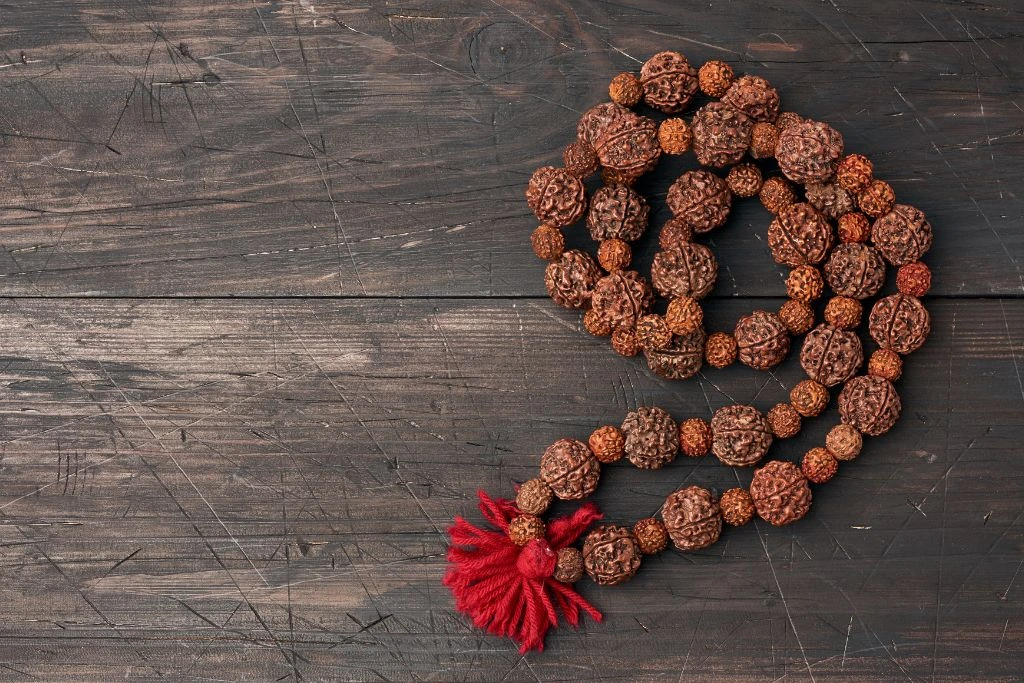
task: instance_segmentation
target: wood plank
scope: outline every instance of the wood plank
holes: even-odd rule
[[[696,4],[460,1],[359,6],[328,2],[235,3],[179,2],[116,4],[66,0],[6,3],[0,9],[0,93],[0,280],[5,294],[30,296],[305,295],[542,295],[541,269],[525,240],[534,223],[521,197],[532,168],[557,161],[580,111],[603,99],[608,78],[657,49],[682,49],[696,61],[719,58],[778,83],[787,107],[836,123],[852,148],[869,154],[903,199],[924,208],[938,229],[936,294],[1020,294],[1024,289],[1021,191],[1022,9],[1012,3],[877,3],[866,0]],[[779,269],[770,262],[764,238],[768,215],[755,206],[744,206],[730,227],[714,237],[715,249],[734,277],[721,281],[717,295],[783,294]],[[666,164],[644,187],[656,196],[655,225],[668,217],[659,197],[685,163]]]
[[[470,496],[479,486],[498,493],[534,473],[540,449],[560,436],[582,437],[639,404],[662,404],[679,416],[700,415],[736,399],[769,408],[801,375],[792,360],[771,375],[736,367],[675,385],[653,378],[639,361],[618,359],[601,340],[581,335],[576,317],[537,301],[64,301],[0,300],[2,361],[0,492],[0,668],[12,679],[111,680],[128,677],[348,680],[642,679],[747,680],[761,678],[883,680],[1013,680],[1024,657],[1024,568],[1024,479],[1020,465],[1024,304],[1018,301],[932,301],[935,331],[928,345],[910,359],[900,387],[907,408],[903,421],[817,493],[809,519],[786,529],[746,526],[703,553],[670,553],[649,561],[635,581],[613,590],[582,582],[582,592],[606,613],[606,623],[552,634],[546,654],[520,657],[510,642],[481,635],[456,614],[439,581],[444,568],[442,530],[454,514],[476,516]],[[612,520],[628,521],[654,512],[665,495],[685,481],[721,489],[735,484],[735,474],[706,459],[676,462],[657,475],[613,465],[596,497]],[[836,420],[832,410],[776,453],[794,459]],[[711,311],[713,327],[722,327],[756,302],[725,301]]]

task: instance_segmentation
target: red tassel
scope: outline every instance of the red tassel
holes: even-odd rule
[[[584,504],[570,516],[556,519],[547,525],[546,538],[533,540],[524,547],[516,546],[507,536],[508,523],[520,514],[513,502],[505,499],[491,499],[484,491],[478,491],[479,507],[485,519],[501,531],[495,531],[474,526],[459,516],[449,530],[452,543],[448,553],[449,568],[443,580],[453,593],[457,609],[471,618],[475,626],[495,634],[512,638],[520,643],[520,654],[533,649],[543,650],[545,633],[557,624],[559,610],[570,625],[578,627],[581,610],[597,621],[601,621],[602,615],[570,586],[553,579],[558,550],[575,542],[592,523],[603,517],[593,503]]]

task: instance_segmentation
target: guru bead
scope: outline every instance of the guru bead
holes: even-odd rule
[[[775,526],[782,526],[797,521],[805,516],[810,508],[812,495],[806,478],[794,464],[784,461],[771,461],[755,472],[750,487],[750,492],[757,514],[766,521]]]
[[[633,328],[638,318],[650,309],[653,303],[653,292],[645,279],[633,270],[613,272],[598,280],[593,287],[591,303],[595,311],[610,322],[613,329],[626,328]]]
[[[581,579],[584,573],[584,566],[583,555],[579,549],[572,547],[566,547],[558,550],[555,569],[553,576],[559,582],[571,584]]]
[[[668,412],[658,407],[641,407],[628,413],[620,428],[625,436],[625,454],[632,464],[641,469],[659,469],[674,460],[679,450],[679,437],[676,423]]]
[[[517,492],[515,502],[521,512],[532,515],[541,515],[549,508],[554,496],[552,489],[541,478],[534,478],[523,483]]]
[[[578,500],[589,496],[598,486],[600,475],[600,464],[585,443],[573,439],[560,439],[547,448],[541,458],[540,469],[540,476],[551,488],[555,496],[564,500]]]
[[[620,526],[606,525],[597,527],[590,531],[584,540],[582,552],[585,572],[599,585],[615,585],[625,582],[635,575],[641,565],[641,549],[629,529]]]
[[[854,378],[846,383],[839,396],[839,410],[842,421],[852,426],[865,435],[878,436],[887,432],[896,424],[901,412],[901,401],[896,389],[890,381],[878,377],[863,375]]]
[[[742,405],[733,405],[720,408],[715,412],[710,425],[713,436],[712,453],[723,463],[729,466],[744,467],[756,464],[767,452],[771,445],[773,438],[767,419],[754,407]]]
[[[548,166],[540,168],[532,175],[526,190],[527,203],[540,221],[556,228],[568,226],[580,219],[586,210],[587,203],[585,189],[582,182],[566,170]]]
[[[898,293],[876,301],[869,316],[869,331],[873,339],[881,348],[890,349],[902,355],[909,354],[922,346],[930,333],[930,316],[926,308],[917,298]]]
[[[698,71],[699,90],[709,97],[719,98],[724,95],[734,80],[734,71],[727,63],[716,60],[712,60],[703,64]]]
[[[726,491],[722,494],[719,504],[723,521],[731,526],[742,526],[751,520],[755,512],[753,500],[748,491],[741,488],[734,488]]]
[[[603,186],[594,193],[587,216],[587,224],[591,237],[597,241],[616,238],[626,241],[633,241],[639,238],[647,228],[650,210],[646,201],[635,190],[625,185],[617,184]]]
[[[729,214],[731,207],[732,195],[725,181],[715,174],[705,170],[686,171],[668,188],[666,202],[673,214],[687,222],[697,234],[707,232],[723,225]]]
[[[698,418],[690,418],[680,423],[679,428],[680,450],[689,457],[700,457],[705,455],[710,451],[713,441],[713,436],[710,425],[705,420]]]
[[[600,277],[600,271],[589,254],[576,250],[570,250],[563,253],[558,259],[547,266],[545,273],[545,284],[548,294],[557,305],[572,309],[579,309],[587,307],[591,301],[593,291]]]
[[[522,514],[510,521],[508,528],[507,534],[509,538],[515,545],[524,546],[532,540],[544,538],[545,532],[545,526],[543,521],[538,517],[532,514]]]
[[[778,315],[767,311],[757,310],[739,319],[734,330],[734,336],[737,342],[739,360],[749,367],[756,369],[768,369],[782,362],[788,354],[790,347],[790,339],[787,331]]]
[[[836,460],[847,461],[855,459],[861,451],[863,443],[863,438],[860,432],[852,426],[847,424],[837,424],[828,433],[825,441],[826,447]]]
[[[647,104],[666,113],[672,113],[684,110],[696,92],[699,84],[696,70],[681,53],[669,51],[664,51],[654,55],[642,65],[640,75],[645,100]]]
[[[698,330],[690,334],[676,336],[667,348],[658,350],[645,348],[644,353],[651,371],[663,377],[676,380],[687,379],[693,376],[700,370],[703,360],[703,351],[705,336],[703,330]]]
[[[646,555],[656,554],[662,551],[667,547],[668,535],[666,528],[660,521],[654,518],[645,518],[636,522],[632,529],[633,535],[636,539],[642,553]]]
[[[768,243],[775,262],[792,267],[820,263],[827,256],[832,245],[832,228],[822,215],[812,206],[806,203],[794,203],[781,210],[774,220],[770,223],[768,231]]]
[[[534,252],[539,258],[548,261],[553,261],[559,258],[564,251],[565,243],[565,239],[561,230],[545,224],[542,224],[535,229],[531,236],[531,245]]]
[[[655,254],[651,267],[651,282],[660,295],[667,298],[685,298],[702,299],[711,292],[717,279],[718,267],[716,259],[710,249],[702,244],[691,242],[684,242],[672,248],[661,250]]]
[[[625,454],[625,437],[620,429],[612,425],[605,425],[593,431],[588,440],[588,444],[596,459],[603,464],[609,464],[620,460]]]
[[[923,212],[912,206],[900,204],[894,206],[892,210],[878,218],[872,226],[872,242],[886,260],[895,266],[901,266],[918,260],[931,248],[933,237],[932,229]]]
[[[800,363],[808,377],[827,387],[837,386],[851,378],[863,364],[864,359],[862,345],[859,337],[855,332],[838,328],[824,323],[809,332],[804,340],[800,355]]]
[[[835,246],[824,268],[825,276],[830,288],[837,294],[858,299],[865,299],[875,295],[884,286],[886,271],[885,265],[877,249],[861,243],[848,243]]]
[[[780,134],[775,156],[780,169],[785,176],[794,182],[801,183],[812,183],[826,181],[834,175],[843,151],[843,139],[841,134],[826,123],[808,120],[786,127]]]
[[[675,547],[683,551],[703,549],[718,541],[722,527],[722,520],[719,508],[709,490],[696,486],[691,486],[675,491],[667,497],[661,509],[661,515],[666,529]]]
[[[639,102],[643,94],[643,90],[639,80],[633,73],[623,72],[614,77],[608,87],[609,97],[612,101],[625,107],[633,107]]]
[[[661,122],[658,129],[658,140],[663,152],[674,155],[684,154],[689,148],[692,142],[692,132],[688,124],[682,118],[670,118]]]
[[[737,110],[721,102],[712,102],[698,109],[692,120],[693,147],[696,158],[701,165],[722,168],[738,162],[745,154],[749,146],[753,120]]]
[[[804,456],[801,463],[801,472],[811,483],[820,484],[825,483],[834,477],[838,468],[838,462],[826,448],[816,447],[808,451]]]

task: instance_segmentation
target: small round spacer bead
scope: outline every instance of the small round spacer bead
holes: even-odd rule
[[[708,422],[700,418],[691,418],[679,423],[679,435],[680,449],[683,454],[690,457],[700,457],[705,455],[710,451],[713,440],[712,430]]]
[[[734,195],[745,198],[757,195],[761,188],[763,183],[763,177],[761,171],[756,165],[748,163],[743,163],[735,166],[730,169],[726,177],[726,182],[730,190]]]
[[[871,232],[871,223],[867,216],[859,212],[848,212],[839,217],[837,230],[838,236],[841,242],[846,243],[862,243],[869,240]]]
[[[579,581],[582,577],[584,573],[584,562],[582,554],[578,548],[572,547],[567,547],[558,549],[555,570],[553,576],[557,581],[570,584]]]
[[[594,174],[600,167],[598,155],[590,144],[581,141],[577,141],[570,144],[564,149],[562,157],[565,169],[572,175],[582,180]]]
[[[659,231],[658,241],[661,248],[667,250],[693,240],[694,232],[693,228],[683,220],[677,217],[674,217],[666,222]]]
[[[785,111],[780,113],[775,122],[776,127],[781,131],[795,124],[802,123],[805,119],[797,113]]]
[[[859,326],[862,318],[863,310],[862,304],[856,299],[844,296],[835,296],[829,300],[825,307],[824,316],[827,323],[840,329],[847,330],[854,330]]]
[[[753,517],[755,509],[752,497],[746,489],[734,488],[726,491],[722,494],[719,504],[723,521],[731,526],[741,526],[749,522]]]
[[[611,336],[611,345],[616,352],[625,357],[632,357],[637,355],[641,349],[634,329],[620,328],[614,331]]]
[[[858,154],[851,154],[846,156],[838,163],[836,174],[836,181],[839,186],[851,193],[859,193],[872,181],[873,166],[871,161],[865,156]]]
[[[795,336],[802,335],[809,331],[814,325],[814,312],[808,303],[794,299],[789,299],[781,306],[778,314],[780,319],[790,333]]]
[[[546,224],[542,224],[533,231],[531,238],[531,245],[535,254],[543,260],[550,261],[555,261],[564,253],[565,247],[565,240],[564,235],[561,230],[552,226]]]
[[[836,474],[838,467],[838,462],[826,448],[816,447],[810,450],[804,455],[801,465],[801,471],[810,482],[820,484],[827,482]]]
[[[515,501],[518,508],[522,513],[538,516],[544,514],[549,507],[554,497],[553,491],[548,484],[538,477],[522,483],[517,492]]]
[[[600,315],[597,311],[590,309],[583,314],[583,325],[587,332],[595,336],[601,337],[605,337],[612,334],[612,327],[610,322],[604,317]]]
[[[878,349],[870,356],[868,367],[868,374],[894,382],[899,379],[902,373],[902,368],[903,362],[901,356],[897,353],[888,349]]]
[[[624,240],[617,238],[609,238],[611,239],[602,240],[598,249],[598,262],[605,271],[610,273],[628,268],[632,257],[632,253],[630,245]]]
[[[821,414],[827,406],[829,401],[829,394],[827,388],[813,380],[807,379],[798,383],[790,392],[790,401],[793,407],[804,417],[813,417]]]
[[[610,83],[608,91],[610,99],[617,104],[626,107],[632,107],[638,104],[643,94],[642,86],[639,79],[635,74],[627,72],[623,72],[614,77]]]
[[[611,425],[605,425],[593,431],[588,440],[588,444],[598,461],[604,464],[614,463],[622,458],[625,453],[625,436],[618,427]]]
[[[781,177],[776,176],[764,180],[759,194],[759,198],[763,206],[772,214],[777,214],[787,207],[793,204],[796,200],[796,194],[792,186],[788,181]]]
[[[859,454],[863,445],[863,437],[857,429],[850,425],[842,423],[834,426],[829,432],[826,437],[825,443],[828,450],[837,460],[846,461],[855,459]]]
[[[799,433],[802,425],[802,419],[800,414],[790,403],[778,403],[768,412],[767,417],[768,423],[773,435],[778,438],[786,439],[794,436]]]
[[[601,173],[601,180],[604,185],[616,185],[618,184],[630,186],[634,185],[637,179],[637,176],[625,174],[614,169],[608,168],[602,168]]]
[[[682,118],[667,118],[658,126],[658,139],[659,145],[664,153],[674,155],[682,155],[690,148],[693,137],[691,127]]]
[[[820,270],[813,265],[802,265],[792,269],[786,281],[787,292],[790,298],[809,303],[821,297],[824,287],[824,281]]]
[[[738,352],[738,347],[734,335],[723,332],[717,332],[708,336],[705,342],[705,360],[710,366],[720,369],[727,367],[736,361]]]
[[[919,298],[927,294],[931,286],[931,273],[927,265],[922,262],[918,261],[898,267],[896,279],[897,288],[903,294]]]
[[[703,322],[703,310],[698,300],[692,297],[686,296],[673,298],[669,303],[664,317],[669,329],[674,333],[683,336],[692,334],[702,328]]]
[[[751,139],[749,149],[751,157],[757,159],[773,158],[778,141],[780,129],[777,126],[770,123],[762,122],[754,123],[751,133]]]
[[[524,546],[532,540],[544,538],[545,532],[545,524],[538,516],[531,514],[522,514],[509,522],[507,533],[510,540],[515,544],[519,546]]]
[[[735,79],[734,71],[727,63],[717,60],[712,60],[703,64],[698,71],[698,81],[701,92],[709,97],[718,98],[723,96]]]
[[[673,334],[664,317],[655,313],[645,315],[638,319],[635,330],[638,342],[644,350],[665,350],[672,342]]]
[[[857,196],[857,204],[862,212],[873,218],[877,218],[886,214],[892,210],[895,204],[895,193],[889,184],[880,180],[872,180]]]
[[[656,554],[662,551],[667,547],[668,539],[668,533],[662,522],[654,518],[645,518],[636,522],[631,530],[636,539],[642,553],[646,555]]]

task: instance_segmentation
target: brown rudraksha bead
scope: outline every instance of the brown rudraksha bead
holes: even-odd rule
[[[669,379],[679,380],[691,377],[700,370],[703,358],[703,348],[705,337],[703,330],[698,330],[690,335],[677,335],[666,349],[659,350],[645,349],[644,353],[647,359],[649,368],[656,374]]]
[[[613,331],[612,326],[610,321],[603,317],[596,310],[590,309],[583,314],[583,324],[584,328],[589,334],[599,337],[605,337],[611,335]]]
[[[625,454],[625,436],[619,428],[612,425],[605,425],[595,430],[589,437],[588,444],[591,450],[598,461],[604,464],[609,464],[620,460]]]
[[[810,509],[812,494],[806,478],[792,462],[773,460],[755,472],[750,487],[750,492],[757,514],[764,520],[775,526],[782,526],[797,521],[805,516]]]
[[[670,118],[661,122],[658,129],[658,138],[662,151],[667,154],[678,155],[684,154],[689,148],[692,142],[692,132],[688,124],[682,118]]]
[[[611,81],[608,88],[609,98],[614,102],[625,107],[632,107],[638,104],[643,95],[643,90],[640,81],[635,74],[627,72],[623,72],[614,77]]]
[[[594,106],[582,115],[577,126],[577,139],[593,147],[597,141],[613,122],[621,118],[635,116],[629,109],[612,102],[606,102]]]
[[[705,170],[686,171],[668,188],[666,202],[673,214],[686,222],[697,233],[704,233],[723,225],[730,212],[732,195],[725,181],[715,174]]]
[[[781,131],[776,149],[776,159],[783,174],[792,181],[798,183],[820,183],[828,180],[834,175],[843,151],[843,139],[841,134],[826,123],[810,120],[806,120],[789,126]]]
[[[552,502],[554,495],[549,485],[540,478],[535,478],[525,481],[518,489],[515,501],[519,510],[524,513],[538,516],[544,514]]]
[[[874,245],[886,260],[895,266],[901,266],[918,260],[931,248],[933,239],[932,229],[923,212],[910,205],[898,204],[889,212],[878,218],[872,226],[871,238]]]
[[[768,369],[782,362],[788,354],[790,347],[790,339],[787,329],[777,314],[765,311],[758,310],[740,318],[735,327],[734,334],[738,347],[738,358],[744,364],[755,369]]]
[[[560,439],[547,448],[542,456],[540,466],[540,476],[551,488],[555,496],[564,500],[578,500],[589,496],[597,487],[600,476],[600,464],[587,445],[580,441],[572,439]]]
[[[587,216],[587,225],[592,238],[597,241],[616,238],[629,242],[638,239],[647,228],[650,210],[647,203],[640,194],[626,185],[618,184],[603,186],[594,193]]]
[[[577,140],[567,146],[563,152],[563,165],[568,172],[577,178],[584,179],[595,173],[599,167],[598,156],[592,147],[587,143]]]
[[[887,432],[896,424],[901,412],[901,403],[900,398],[893,384],[885,379],[868,375],[858,376],[847,382],[839,396],[839,410],[842,421],[853,426],[864,435],[878,436]]]
[[[695,299],[702,299],[710,293],[717,279],[718,265],[713,253],[703,244],[692,242],[685,242],[675,247],[657,252],[654,257],[651,267],[651,276],[652,284],[661,296],[668,298],[691,297]]]
[[[598,261],[600,265],[605,271],[610,273],[628,268],[632,257],[632,250],[627,242],[618,238],[612,238],[601,241],[598,251]]]
[[[659,469],[674,460],[679,450],[679,438],[677,425],[669,413],[659,407],[641,407],[628,413],[622,424],[621,430],[625,436],[625,454],[632,464],[641,469]]]
[[[694,154],[701,165],[722,168],[738,162],[749,148],[753,121],[748,116],[721,102],[711,102],[700,108],[695,114],[691,122]]]
[[[675,491],[666,498],[661,510],[661,515],[669,535],[676,548],[686,551],[705,548],[715,543],[721,534],[722,520],[720,509],[710,491],[697,486],[691,486]]]
[[[643,349],[662,350],[668,347],[672,340],[673,334],[665,320],[660,314],[647,314],[638,319],[635,329],[638,341]]]
[[[811,483],[822,484],[833,478],[838,469],[838,462],[826,448],[820,447],[815,447],[806,452],[801,463],[801,472]]]
[[[827,387],[837,386],[851,378],[863,364],[863,351],[860,339],[855,332],[841,329],[824,323],[815,328],[805,337],[800,356],[800,363],[808,377]]]
[[[620,328],[612,332],[611,339],[611,345],[616,352],[625,357],[631,357],[635,356],[640,352],[641,348],[633,328]]]
[[[804,417],[813,417],[821,414],[827,406],[829,399],[828,389],[816,381],[808,379],[798,383],[790,392],[790,402],[797,411]]]
[[[781,131],[793,125],[804,122],[806,120],[801,116],[794,112],[781,112],[775,122],[776,127]]]
[[[594,528],[585,538],[582,551],[585,571],[598,585],[614,585],[622,583],[633,577],[640,567],[642,554],[639,546],[629,529],[620,526],[605,525]]]
[[[528,205],[540,221],[556,228],[562,228],[576,222],[586,212],[587,202],[585,188],[581,181],[564,169],[549,166],[540,168],[532,175],[526,190],[526,197]]]
[[[814,183],[806,186],[805,193],[807,201],[826,217],[831,220],[836,220],[843,215],[850,212],[854,209],[854,199],[846,190],[833,183]]]
[[[710,425],[705,420],[698,418],[690,418],[680,423],[679,428],[680,448],[683,453],[689,457],[701,457],[709,453],[713,442],[713,436]]]
[[[857,196],[857,204],[862,212],[872,218],[877,218],[891,211],[895,204],[895,193],[889,184],[880,180],[871,180]]]
[[[668,533],[662,522],[654,518],[650,517],[638,520],[631,530],[636,539],[642,553],[646,555],[656,554],[662,551],[667,547],[668,539]]]
[[[845,296],[835,296],[827,302],[824,312],[824,316],[827,323],[843,330],[855,330],[860,324],[863,312],[863,305],[856,299]]]
[[[591,301],[592,308],[610,322],[614,331],[621,328],[634,328],[638,318],[649,310],[653,302],[653,293],[647,281],[635,271],[625,270],[611,273],[599,279],[594,286]]]
[[[777,144],[779,135],[779,130],[774,124],[760,122],[753,125],[751,132],[751,136],[749,152],[752,157],[757,159],[773,158]]]
[[[545,273],[545,283],[548,294],[554,302],[563,307],[574,309],[586,308],[590,303],[593,291],[600,277],[600,271],[589,254],[576,250],[570,250],[563,253],[560,258],[547,266]]]
[[[863,437],[857,429],[850,425],[841,423],[832,427],[826,437],[826,447],[836,460],[847,461],[855,459],[860,453],[863,443]]]
[[[705,342],[705,359],[707,363],[713,367],[720,369],[729,366],[737,360],[738,352],[738,346],[734,336],[728,333],[721,332],[717,332],[708,336]]]
[[[897,272],[896,281],[897,287],[900,293],[918,298],[925,296],[931,287],[931,273],[927,265],[919,261],[900,266]]]
[[[657,124],[651,119],[630,112],[626,115],[612,120],[592,144],[598,156],[601,166],[629,178],[636,178],[653,169],[656,165],[661,153],[657,132]]]
[[[783,324],[792,335],[800,335],[804,334],[814,326],[815,319],[813,310],[809,304],[805,302],[793,299],[788,299],[780,308],[778,315]]]
[[[888,349],[877,349],[870,357],[868,368],[868,373],[873,376],[880,377],[889,381],[894,382],[898,380],[902,373],[902,359],[898,353]]]
[[[681,335],[692,334],[703,327],[703,310],[698,301],[692,297],[685,296],[671,299],[666,310],[665,319],[669,328],[673,333]]]
[[[553,261],[559,258],[564,251],[565,245],[565,239],[561,230],[545,224],[541,224],[534,231],[531,236],[531,245],[535,254],[540,258],[547,261]]]
[[[786,280],[787,293],[790,298],[809,303],[820,298],[823,292],[824,283],[820,270],[814,266],[808,265],[802,265],[792,269]]]
[[[806,203],[794,203],[781,210],[768,227],[768,243],[775,262],[791,267],[819,263],[825,259],[832,245],[832,228],[826,220],[814,207]]]
[[[800,431],[802,424],[802,419],[800,415],[792,405],[788,403],[778,403],[767,413],[767,420],[772,433],[775,437],[784,439],[793,437]]]
[[[721,102],[732,107],[756,122],[773,123],[779,115],[779,95],[776,89],[764,78],[754,75],[743,75],[736,80],[722,97]]]
[[[832,251],[824,268],[827,283],[836,294],[857,299],[865,299],[875,295],[884,286],[886,270],[885,263],[876,249],[865,244],[855,242],[837,245]]]
[[[773,437],[769,423],[763,414],[753,406],[733,405],[720,408],[715,412],[710,425],[713,436],[712,453],[724,464],[737,467],[745,467],[754,465],[764,457],[771,445]]]
[[[727,184],[734,195],[745,198],[757,195],[761,188],[763,181],[762,173],[756,165],[749,163],[745,163],[737,165],[730,169],[726,177]]]
[[[727,63],[717,60],[712,60],[703,64],[698,71],[698,77],[700,90],[709,97],[720,98],[724,95],[734,80],[734,71]]]
[[[751,520],[755,512],[753,500],[748,491],[741,488],[734,488],[726,491],[722,494],[719,505],[723,521],[731,526],[742,526]]]
[[[645,102],[652,107],[666,113],[674,113],[684,110],[697,91],[699,84],[696,70],[683,55],[677,52],[665,51],[654,55],[641,66],[640,79],[643,89]]]
[[[837,231],[840,241],[844,243],[859,243],[866,242],[870,237],[871,224],[869,219],[863,213],[852,211],[839,217]]]
[[[694,234],[693,228],[682,219],[673,217],[664,224],[659,232],[659,246],[663,249],[667,250],[685,243],[688,243],[692,241]]]
[[[775,176],[765,180],[759,193],[759,198],[763,206],[771,213],[776,215],[788,207],[794,204],[796,200],[796,194],[791,184],[783,178]]]
[[[566,547],[558,550],[555,569],[553,576],[559,582],[571,584],[581,579],[584,573],[584,564],[582,552],[578,549],[574,547]]]
[[[930,317],[928,311],[917,298],[898,293],[878,300],[874,305],[869,316],[869,331],[871,336],[881,348],[890,349],[902,355],[906,355],[920,348],[926,340],[930,332]]]
[[[868,158],[859,154],[851,154],[846,156],[840,161],[836,171],[836,180],[840,187],[855,195],[861,192],[872,180],[873,166]]]
[[[523,546],[533,540],[544,538],[545,532],[545,524],[538,516],[531,514],[522,514],[510,521],[507,533],[510,540],[516,545]]]

